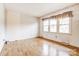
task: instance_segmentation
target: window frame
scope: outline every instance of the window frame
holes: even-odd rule
[[[70,17],[69,22],[69,33],[59,32],[59,27],[60,27],[58,19],[57,22],[57,31],[55,32],[51,32],[50,29],[50,21],[48,27],[48,31],[44,31],[44,27],[43,22],[42,20],[42,28],[43,32],[51,33],[55,33],[64,34],[71,34],[72,32],[71,27],[72,29],[72,21]]]
[[[49,32],[52,33],[51,30],[50,32],[51,27],[50,29],[50,26],[56,26],[56,32],[53,32],[53,33],[58,33],[57,32],[57,20],[55,19],[56,20],[56,24],[50,25],[50,21],[51,19],[49,20]],[[53,20],[53,19],[52,18],[52,20]]]
[[[46,20],[48,20],[48,31],[44,31],[44,26],[43,21],[46,21],[44,20],[42,20],[42,31],[45,32],[49,32],[49,20],[47,18]]]
[[[61,24],[60,25],[58,20],[58,33],[63,34],[72,34],[72,17],[69,17],[69,33],[60,32],[59,29],[59,28]],[[64,25],[65,25],[65,24],[64,23]]]
[[[42,32],[52,33],[65,34],[73,35],[72,34],[72,16],[73,16],[72,14],[70,18],[69,16],[69,33],[59,32],[59,26],[60,28],[59,19],[54,19],[57,20],[57,24],[56,28],[57,26],[56,30],[57,28],[56,32],[51,32],[50,29],[50,18],[47,18],[49,22],[48,29],[48,31],[44,31]],[[42,31],[44,27],[43,24],[43,19],[42,21]],[[70,10],[70,12],[71,12],[71,11]],[[63,15],[63,14],[62,13],[62,15]],[[63,19],[62,18],[62,20],[63,20]]]

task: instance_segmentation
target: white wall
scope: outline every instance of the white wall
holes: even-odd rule
[[[5,37],[5,16],[4,9],[4,5],[0,3],[0,41],[4,39]]]
[[[7,8],[6,13],[6,21],[7,19],[6,24],[7,28],[6,26],[7,31],[6,29],[6,33],[7,37],[6,35],[6,40],[12,41],[16,40],[25,39],[33,38],[38,36],[38,23],[36,18],[31,16],[29,16],[25,14],[21,13],[11,10],[8,10]]]
[[[4,45],[4,44],[5,40],[4,42],[5,38],[5,15],[4,6],[1,2],[0,5],[0,53]]]
[[[69,35],[65,34],[51,33],[47,33],[43,32],[41,23],[43,22],[40,20],[40,29],[41,27],[40,32],[41,32],[40,36],[42,36],[46,38],[47,38],[61,42],[65,42],[75,46],[78,46],[79,48],[79,5],[77,5],[69,8],[67,8],[66,9],[56,12],[57,13],[52,13],[46,16],[43,17],[45,17],[52,16],[50,15],[55,15],[68,11],[72,11],[73,12],[72,25],[72,29],[71,27],[72,33]],[[58,36],[57,38],[55,37]]]
[[[21,17],[21,30],[20,35],[21,33],[21,39],[32,38],[33,37],[37,37],[38,35],[38,22],[36,18],[22,14]]]

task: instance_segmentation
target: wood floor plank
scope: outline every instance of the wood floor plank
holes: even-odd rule
[[[15,41],[9,42],[6,44],[4,46],[1,53],[0,54],[2,56],[59,56],[61,55],[64,56],[62,55],[67,56],[74,55],[71,51],[71,49],[64,47],[60,45],[58,45],[54,43],[50,42],[46,40],[44,40],[41,38],[34,38],[32,39],[19,40]]]

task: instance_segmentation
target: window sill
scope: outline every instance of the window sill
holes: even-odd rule
[[[69,35],[73,35],[70,33],[64,33],[52,32],[47,32],[43,31],[43,33],[47,33],[56,34],[60,34]]]

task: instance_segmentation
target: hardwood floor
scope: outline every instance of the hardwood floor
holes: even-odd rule
[[[6,44],[4,46],[1,53],[0,54],[2,56],[66,56],[75,55],[71,52],[74,51],[70,49],[60,45],[56,44],[52,42],[46,41],[48,40],[44,40],[41,38],[34,38],[32,39],[20,40],[9,42]]]

